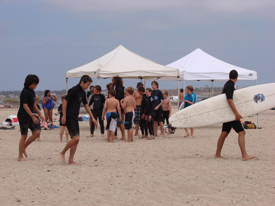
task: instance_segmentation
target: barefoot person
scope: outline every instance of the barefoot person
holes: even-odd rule
[[[104,123],[101,117],[102,115],[102,110],[104,106],[105,100],[105,96],[99,92],[101,92],[101,87],[100,85],[96,85],[94,89],[94,94],[91,99],[89,103],[89,105],[92,105],[93,103],[93,110],[91,110],[91,111],[93,115],[96,120],[99,119],[99,122],[101,131],[101,135],[103,138],[104,134]],[[94,130],[95,126],[93,122],[91,122],[91,125],[90,129],[91,135],[89,136],[93,137],[94,135]]]
[[[222,128],[222,132],[217,143],[217,148],[215,157],[218,158],[223,158],[221,155],[221,151],[225,140],[231,130],[232,127],[238,135],[238,141],[242,156],[243,161],[255,158],[255,156],[250,156],[246,153],[245,144],[245,132],[240,121],[242,117],[238,112],[233,101],[233,95],[235,88],[235,84],[238,78],[238,72],[235,70],[231,70],[229,74],[229,79],[224,86],[222,93],[226,94],[227,101],[232,111],[235,115],[235,121],[228,122],[223,124]]]
[[[154,100],[153,105],[154,103],[154,115],[153,120],[154,124],[153,129],[154,127],[154,135],[157,136],[157,132],[158,124],[159,124],[162,136],[165,136],[164,132],[163,117],[163,112],[162,105],[164,102],[164,98],[163,94],[158,88],[159,85],[157,81],[153,81],[151,84],[151,86],[153,90],[151,94]]]
[[[118,76],[114,76],[112,79],[112,84],[115,90],[116,90],[116,94],[115,98],[120,102],[124,97],[124,89],[123,82],[122,78]],[[117,125],[120,127],[121,133],[122,136],[120,140],[126,140],[125,135],[125,128],[123,122],[124,111],[121,107],[121,119],[122,120],[118,121]]]
[[[73,161],[79,140],[79,128],[78,117],[80,109],[80,105],[82,101],[83,102],[85,109],[94,123],[96,125],[96,121],[93,116],[87,102],[85,91],[88,88],[92,81],[91,77],[87,75],[83,75],[80,80],[78,84],[70,89],[63,103],[63,107],[62,109],[63,111],[62,124],[66,124],[68,130],[71,137],[71,140],[67,143],[65,147],[60,154],[60,157],[63,162],[66,163],[65,158],[65,154],[68,149],[70,149],[70,154],[68,164],[75,164],[79,165],[79,164]]]
[[[139,93],[139,90],[137,90],[141,87],[143,87],[143,83],[142,82],[138,82],[137,85],[137,89],[134,91],[133,96],[135,98],[136,104],[135,111],[134,109],[135,115],[134,121],[135,127],[135,136],[138,136],[139,126],[140,128],[141,109],[141,105],[142,97]]]
[[[21,138],[19,142],[19,152],[18,161],[24,161],[28,160],[24,158],[23,153],[27,159],[27,155],[26,150],[27,146],[31,144],[34,140],[40,136],[41,127],[38,118],[31,111],[35,110],[40,118],[44,121],[44,117],[41,114],[35,103],[35,94],[34,90],[37,86],[39,82],[39,78],[35,75],[28,75],[25,80],[24,85],[24,87],[20,94],[20,105],[17,116],[18,118],[20,129],[21,134]],[[29,128],[32,132],[32,134],[27,140],[28,131]]]
[[[133,130],[132,125],[135,114],[134,111],[136,106],[136,102],[134,97],[133,96],[134,89],[131,87],[127,87],[126,90],[126,97],[120,101],[121,105],[121,106],[124,110],[125,114],[125,128],[128,132],[128,138],[127,142],[133,141]]]
[[[195,104],[197,101],[197,97],[196,95],[193,91],[193,86],[189,85],[186,88],[186,95],[184,97],[182,102],[184,102],[184,108],[189,107],[191,105]],[[187,128],[184,128],[186,133],[187,134],[183,137],[187,137],[190,136],[190,135]],[[194,132],[194,128],[190,128],[191,132],[191,137],[195,137],[193,136]]]
[[[60,142],[62,142],[62,139],[64,131],[65,131],[66,137],[66,141],[67,143],[69,139],[69,135],[68,130],[66,126],[66,124],[62,124],[63,111],[62,110],[63,105],[62,104],[65,100],[66,94],[62,94],[60,98],[62,103],[59,105],[58,109],[58,113],[60,116],[59,120],[60,126]]]
[[[107,142],[113,142],[116,129],[117,125],[117,121],[121,121],[121,110],[119,101],[116,98],[115,100],[116,92],[115,90],[109,90],[109,97],[105,102],[104,107],[102,111],[102,115],[101,118],[103,122],[104,118],[104,117],[106,113],[106,118],[107,124],[106,129],[108,130],[107,133]]]
[[[166,120],[166,124],[169,125],[169,118],[171,115],[172,110],[171,101],[168,97],[168,91],[166,90],[165,89],[163,93],[164,97],[164,103],[162,104],[163,114],[163,124],[164,124]],[[170,134],[171,130],[170,132],[171,129],[169,127],[168,131]]]

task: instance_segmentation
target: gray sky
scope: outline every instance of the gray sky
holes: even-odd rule
[[[141,0],[137,1],[125,0],[77,0],[0,0],[0,90],[22,90],[25,76],[31,73],[39,76],[40,82],[36,90],[58,90],[65,89],[65,75],[66,71],[87,63],[96,59],[121,45],[142,56],[164,65],[168,64],[182,57],[199,48],[215,57],[231,64],[258,72],[258,84],[275,82],[275,41],[274,37],[275,29],[275,0],[154,0]],[[177,82],[167,82],[161,81],[160,88],[177,88]],[[236,86],[249,86],[254,85],[255,81],[239,81]],[[211,82],[186,82],[195,86],[211,85]],[[125,80],[125,85],[135,87],[138,80]],[[80,79],[69,79],[69,87],[74,86]],[[106,84],[109,80],[99,80],[104,90]],[[220,86],[224,83],[214,83],[214,86]],[[93,84],[98,83],[95,78]]]

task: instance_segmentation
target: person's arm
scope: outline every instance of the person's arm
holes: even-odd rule
[[[163,99],[155,108],[155,110],[158,110],[160,106],[164,103],[165,99]]]
[[[122,118],[121,117],[121,109],[118,101],[117,105],[117,109],[119,116],[119,120],[120,122]]]
[[[108,101],[105,101],[105,102],[102,112],[102,118],[101,116],[102,120],[104,120],[106,109],[107,109]]]
[[[239,120],[243,118],[242,117],[238,112],[233,101],[233,99],[227,99],[227,101],[231,109],[235,115],[235,120]]]
[[[171,116],[172,110],[171,101],[172,100],[168,99],[168,103],[169,113],[169,118]]]
[[[34,108],[37,113],[42,120],[43,122],[44,120],[44,118],[41,113],[37,106],[36,101],[34,104]]]
[[[125,98],[121,100],[120,103],[122,108],[124,109],[126,107],[127,101],[128,98]]]
[[[56,102],[57,100],[57,99],[55,95],[53,95],[51,96],[52,100]]]
[[[34,123],[34,124],[38,124],[40,122],[38,120],[32,112],[29,107],[28,104],[24,103],[23,102],[23,107],[27,113],[32,119]]]
[[[62,101],[62,108],[63,116],[61,122],[63,124],[67,123],[66,122],[66,113],[67,105],[68,101],[65,99],[63,103]]]
[[[134,95],[135,100],[139,99],[140,97],[141,99],[141,96],[137,90],[136,92],[135,90]]]
[[[97,122],[94,117],[92,113],[88,104],[88,103],[84,105],[84,107],[87,112],[90,116],[90,117],[94,123],[96,128]]]
[[[48,97],[43,97],[43,102],[42,100],[43,104],[44,105],[45,105],[49,99],[46,98]]]

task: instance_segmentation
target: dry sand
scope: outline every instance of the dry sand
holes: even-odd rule
[[[95,137],[89,137],[89,129],[88,122],[80,122],[81,135],[75,158],[82,166],[66,165],[59,160],[59,152],[65,147],[65,142],[59,143],[59,129],[49,130],[42,130],[41,135],[42,142],[35,141],[27,149],[29,157],[27,162],[18,162],[18,145],[20,137],[18,124],[14,130],[0,130],[0,164],[1,184],[0,205],[6,206],[19,205],[59,205],[63,206],[74,205],[170,205],[250,205],[272,206],[275,201],[275,148],[274,144],[275,112],[270,110],[260,114],[260,125],[263,129],[251,130],[246,130],[246,147],[249,155],[256,155],[255,159],[247,161],[242,161],[236,133],[232,131],[226,141],[222,153],[226,160],[214,158],[216,143],[221,131],[221,125],[215,125],[204,128],[195,128],[195,138],[182,138],[185,134],[184,129],[177,129],[175,134],[168,137],[158,137],[154,140],[149,140],[134,138],[135,142],[129,143],[118,141],[111,143],[107,143],[105,138],[100,136],[100,129],[96,130]],[[0,110],[0,122],[5,121],[6,117],[12,114],[16,115],[18,108]],[[258,119],[254,116],[253,118],[246,118],[243,120],[251,120],[256,123]],[[68,152],[65,157],[68,159]]]

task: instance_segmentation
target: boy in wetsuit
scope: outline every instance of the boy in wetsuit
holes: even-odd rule
[[[91,99],[89,103],[89,105],[95,104],[93,106],[93,108],[92,113],[95,119],[97,120],[98,117],[101,131],[101,136],[104,136],[104,124],[102,118],[101,119],[102,114],[102,110],[104,106],[105,100],[105,96],[99,92],[101,92],[101,87],[98,85],[96,85],[94,89],[94,94]],[[94,134],[94,128],[95,126],[93,122],[91,122],[91,138]]]
[[[164,99],[163,94],[158,88],[159,85],[157,81],[153,81],[151,84],[153,90],[151,96],[153,97],[154,101],[154,110],[155,114],[153,119],[154,123],[154,127],[153,125],[154,131],[154,135],[157,136],[157,132],[158,124],[159,124],[162,136],[165,136],[164,132],[163,117],[163,113],[162,104],[164,103]]]
[[[142,134],[143,135],[139,138],[148,138],[148,130],[146,125],[145,114],[144,115],[145,107],[145,101],[146,97],[145,90],[143,87],[139,87],[138,90],[139,93],[142,98],[141,102],[140,113],[140,127]]]
[[[133,141],[133,130],[132,125],[135,114],[134,115],[134,110],[136,106],[136,102],[134,97],[132,96],[134,91],[135,90],[131,87],[127,87],[126,90],[126,94],[127,96],[123,99],[121,101],[121,106],[124,110],[125,114],[125,129],[128,130],[128,138],[127,142]]]
[[[141,112],[141,107],[142,95],[139,94],[139,90],[138,89],[142,87],[143,87],[143,83],[142,82],[138,82],[137,85],[137,89],[134,91],[133,96],[134,97],[136,102],[136,106],[134,111],[135,115],[134,121],[135,127],[135,136],[138,136],[138,132],[140,124]]]
[[[62,124],[63,111],[62,110],[62,104],[60,104],[58,108],[58,114],[60,114],[59,122],[60,126],[60,142],[62,142],[62,139],[64,131],[65,131],[66,135],[66,142],[68,142],[69,138],[68,139],[69,135],[68,130],[66,126],[66,124]],[[66,95],[67,94],[62,94],[60,98],[62,103],[64,102]]]
[[[31,144],[36,138],[40,136],[41,128],[37,116],[31,112],[35,110],[40,118],[44,121],[44,118],[37,107],[35,103],[35,94],[34,90],[37,86],[39,82],[39,78],[35,75],[33,75],[29,74],[26,78],[24,83],[24,87],[20,94],[20,105],[17,116],[18,118],[20,129],[21,134],[21,138],[19,142],[19,152],[18,161],[24,161],[28,160],[24,158],[23,155],[27,158],[27,155],[26,150],[27,146]],[[32,134],[27,140],[28,133],[28,129],[32,130]]]
[[[229,81],[226,82],[223,89],[222,93],[226,94],[227,101],[232,111],[235,115],[235,121],[228,122],[223,124],[222,128],[222,132],[217,143],[217,148],[215,156],[217,158],[221,158],[225,159],[221,156],[221,151],[225,140],[231,130],[232,127],[238,135],[238,141],[239,145],[242,155],[242,159],[243,161],[248,160],[255,158],[255,156],[250,156],[246,153],[245,144],[245,132],[240,121],[242,117],[238,112],[233,101],[233,95],[235,88],[235,83],[237,82],[238,76],[238,72],[235,70],[231,70],[229,74]]]
[[[144,109],[145,118],[150,135],[150,137],[148,137],[148,140],[155,139],[153,126],[153,122],[154,106],[154,100],[152,96],[151,97],[152,91],[152,89],[150,88],[146,88],[145,94],[146,92],[145,105],[145,111]]]
[[[117,118],[120,122],[121,120],[121,111],[119,102],[116,98],[115,100],[116,92],[115,90],[110,90],[109,93],[109,97],[105,102],[104,107],[102,111],[102,115],[101,118],[103,122],[105,114],[106,112],[106,118],[107,124],[106,129],[108,130],[107,133],[107,142],[113,142],[116,129],[117,125]]]
[[[69,90],[67,95],[64,100],[62,109],[63,111],[62,124],[66,124],[68,130],[71,137],[71,139],[66,145],[60,154],[61,162],[62,160],[65,164],[66,163],[65,158],[65,154],[68,149],[70,149],[70,154],[68,164],[74,164],[78,165],[80,164],[73,161],[79,140],[79,128],[78,117],[80,109],[80,105],[82,101],[83,102],[85,109],[94,123],[96,125],[96,121],[93,116],[87,102],[85,90],[88,88],[92,81],[91,77],[87,75],[83,75],[80,80],[78,84]]]

